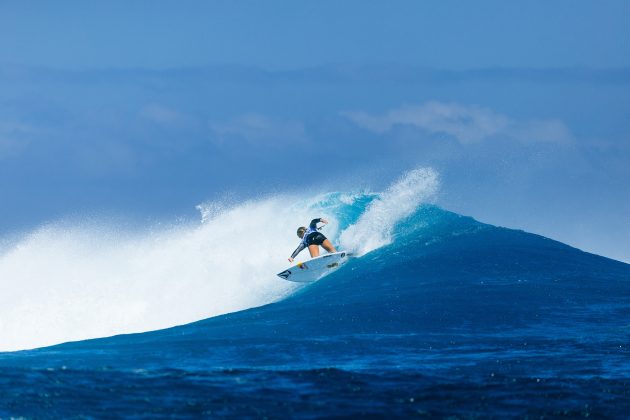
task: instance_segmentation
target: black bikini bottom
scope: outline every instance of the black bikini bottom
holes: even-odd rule
[[[315,233],[312,233],[307,237],[305,242],[307,246],[313,245],[317,245],[320,246],[327,239],[322,233],[318,232],[313,232]]]

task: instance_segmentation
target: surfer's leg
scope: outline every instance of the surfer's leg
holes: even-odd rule
[[[327,251],[332,253],[337,251],[336,250],[335,248],[332,244],[327,238],[322,244],[322,248],[323,246]]]
[[[309,245],[308,247],[311,257],[315,257],[319,256],[319,246],[317,245]]]

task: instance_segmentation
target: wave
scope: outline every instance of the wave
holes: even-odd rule
[[[585,350],[597,365],[602,349],[619,342],[627,327],[629,265],[586,253],[561,243],[530,233],[487,225],[429,204],[422,205],[397,222],[391,231],[391,243],[350,261],[328,277],[298,290],[279,302],[213,317],[170,329],[75,342],[26,352],[0,353],[0,366],[70,366],[74,369],[100,369],[104,366],[119,369],[182,369],[188,371],[204,371],[226,367],[265,369],[308,369],[334,366],[349,370],[381,369],[386,366],[407,370],[455,369],[485,363],[483,370],[496,369],[496,357],[513,373],[529,375],[590,375],[581,370]],[[610,369],[598,368],[597,374],[613,377],[630,373],[630,365],[622,353],[607,356]],[[347,227],[354,226],[378,198],[368,193],[359,214],[341,213],[356,220]],[[354,200],[340,200],[338,193],[312,203],[333,202],[338,210]],[[527,365],[520,366],[523,350],[535,355]],[[496,356],[488,356],[488,348],[498,352]]]
[[[281,195],[239,203],[209,202],[198,206],[202,216],[201,222],[155,227],[142,231],[131,231],[103,222],[78,223],[70,222],[52,223],[12,241],[0,250],[0,281],[3,292],[0,296],[0,352],[40,347],[64,342],[165,328],[277,301],[295,293],[301,286],[278,280],[274,274],[285,268],[286,258],[298,243],[294,229],[315,217],[326,217],[331,221],[324,232],[334,242],[361,255],[391,243],[396,225],[434,195],[438,187],[438,174],[430,169],[418,169],[406,173],[383,192],[339,192],[307,196]]]

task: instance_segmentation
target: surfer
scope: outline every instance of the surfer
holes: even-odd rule
[[[321,233],[317,227],[317,223],[328,224],[327,220],[322,218],[312,219],[308,229],[305,227],[299,227],[297,230],[297,235],[301,240],[300,244],[288,259],[291,263],[293,260],[304,248],[308,247],[311,257],[318,257],[320,252],[319,246],[322,246],[327,252],[336,252],[336,250],[330,241]]]

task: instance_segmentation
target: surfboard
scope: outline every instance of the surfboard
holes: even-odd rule
[[[343,252],[329,253],[304,262],[300,262],[276,275],[285,280],[296,282],[305,283],[315,282],[335,270],[348,261],[349,253]]]

